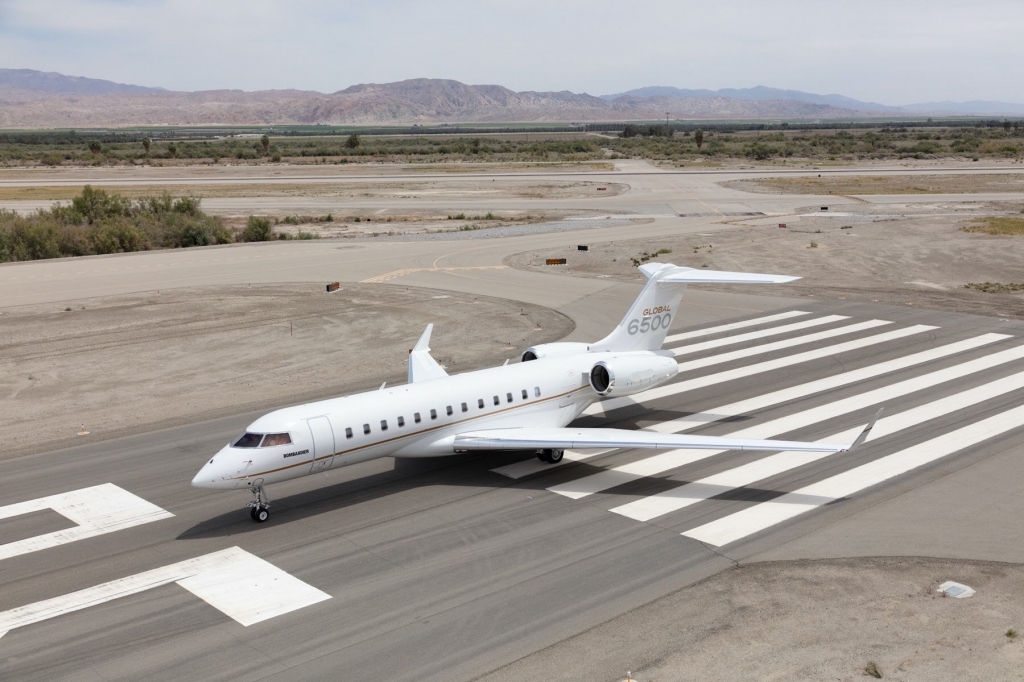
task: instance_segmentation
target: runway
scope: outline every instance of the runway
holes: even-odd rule
[[[1018,495],[1024,402],[1024,330],[1019,322],[864,305],[809,302],[782,306],[678,331],[671,343],[683,370],[673,384],[594,410],[579,423],[719,435],[825,440],[850,438],[880,406],[886,409],[870,441],[847,454],[613,451],[572,453],[561,466],[543,465],[529,455],[463,456],[423,463],[371,462],[275,487],[273,522],[257,527],[241,508],[245,495],[194,490],[187,483],[206,457],[245,427],[248,415],[0,463],[1,499],[22,508],[0,513],[0,527],[31,551],[4,555],[0,607],[0,668],[7,679],[318,679],[343,671],[399,680],[472,679],[733,564],[767,552],[785,556],[789,543],[834,554],[873,550],[870,546],[837,547],[829,531],[836,521],[858,528],[857,515],[893,506],[933,484],[987,487],[986,497],[929,508],[927,525],[888,515],[886,536],[900,536],[899,554],[940,554],[953,543],[961,556],[1020,562],[1023,533],[1013,521],[1021,503]],[[158,510],[154,518],[55,544],[32,539],[74,528],[76,524],[49,496],[110,484]],[[252,566],[295,584],[272,616],[246,624],[236,607],[218,600],[217,582],[192,565],[229,550],[244,553],[246,564],[229,564],[220,580],[255,581]],[[104,585],[104,595],[73,611],[77,592],[93,590]],[[999,482],[980,478],[989,461],[1006,466]],[[24,610],[44,602],[47,617],[28,620]],[[111,495],[92,489],[87,499],[104,500]]]
[[[199,491],[188,484],[203,462],[259,415],[245,414],[0,462],[0,678],[16,680],[316,680],[341,676],[417,680],[474,680],[729,567],[749,561],[842,556],[930,556],[1024,562],[1024,457],[1024,322],[853,302],[790,298],[780,286],[746,295],[689,290],[666,345],[681,365],[671,384],[592,407],[577,424],[744,437],[847,441],[882,407],[872,438],[853,452],[835,454],[617,450],[569,452],[560,466],[542,464],[529,453],[461,456],[425,461],[377,460],[272,487],[272,521],[259,527],[247,518],[245,493]],[[0,267],[3,308],[181,287],[266,282],[376,281],[491,295],[553,307],[577,322],[572,341],[603,337],[642,284],[513,269],[504,260],[515,253],[679,233],[707,234],[731,229],[725,213],[784,215],[821,203],[935,202],[936,196],[848,197],[753,195],[720,187],[718,174],[652,174],[633,163],[630,191],[616,198],[548,200],[547,207],[617,210],[651,218],[646,224],[471,241],[332,241],[253,244],[11,264]],[[630,660],[606,670],[583,658],[563,662],[582,679],[620,679]],[[501,208],[482,199],[450,206]],[[209,201],[214,211],[237,210]]]

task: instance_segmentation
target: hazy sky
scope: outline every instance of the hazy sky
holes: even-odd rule
[[[386,82],[418,77],[450,78],[473,84],[496,83],[518,90],[562,90],[606,94],[648,85],[714,89],[762,85],[844,95],[888,104],[979,99],[1024,102],[1024,0],[819,0],[587,1],[391,0],[365,1],[287,0],[0,0],[0,67],[37,69],[182,90],[296,88],[332,92],[360,82]]]

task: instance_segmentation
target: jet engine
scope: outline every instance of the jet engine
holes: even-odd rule
[[[521,356],[521,361],[525,362],[545,358],[575,354],[580,354],[587,353],[589,349],[589,345],[585,343],[571,342],[559,342],[555,343],[543,344],[528,348]]]
[[[673,357],[668,357],[650,352],[636,352],[625,354],[620,354],[598,361],[590,371],[589,382],[594,391],[602,396],[620,396],[633,394],[664,382],[678,373],[678,365]]]

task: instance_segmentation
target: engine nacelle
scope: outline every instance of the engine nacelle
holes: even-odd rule
[[[558,342],[556,343],[542,344],[528,348],[521,356],[522,362],[551,357],[587,353],[589,349],[589,345],[585,343],[571,342]]]
[[[602,396],[620,396],[633,394],[664,382],[678,374],[678,364],[674,358],[642,351],[633,353],[613,355],[594,364],[590,372],[589,382],[594,391]]]

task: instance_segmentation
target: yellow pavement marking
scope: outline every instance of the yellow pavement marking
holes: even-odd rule
[[[496,265],[492,266],[477,266],[447,267],[411,268],[396,270],[366,279],[360,281],[360,283],[380,283],[418,272],[450,272],[462,270],[473,270],[504,269],[508,267],[504,265]]]

